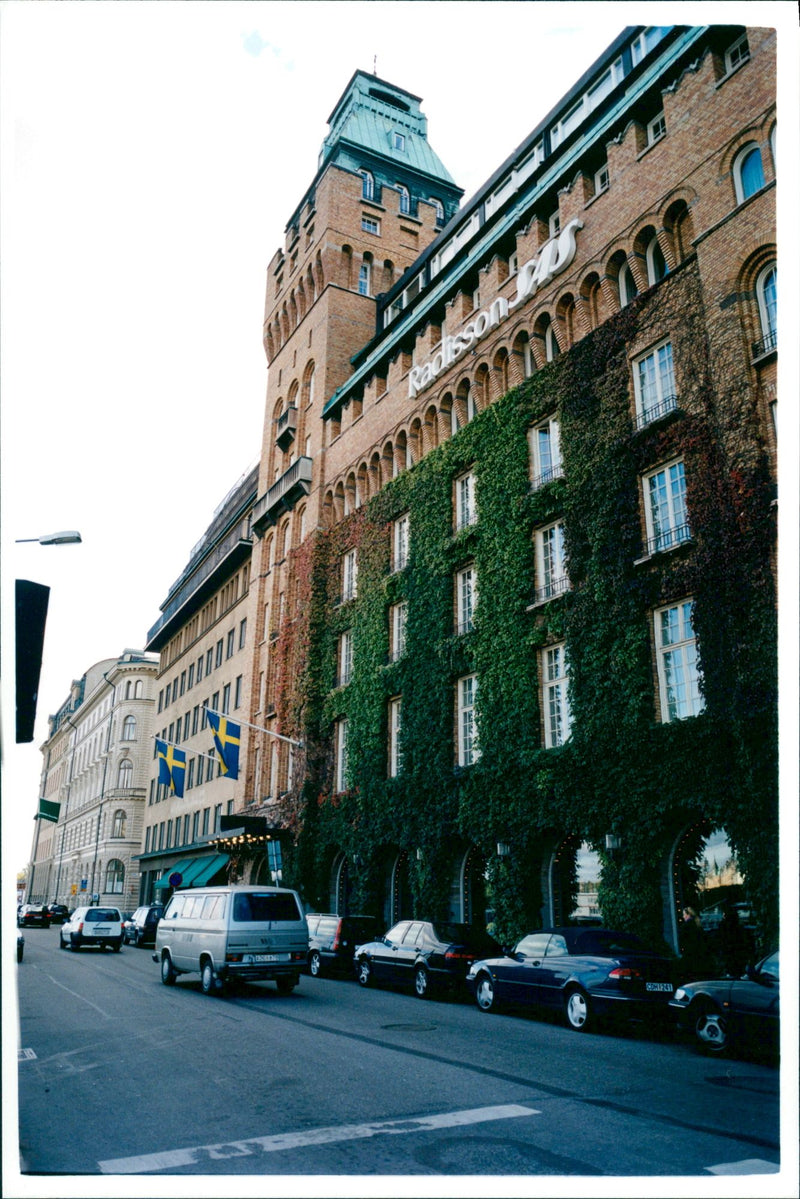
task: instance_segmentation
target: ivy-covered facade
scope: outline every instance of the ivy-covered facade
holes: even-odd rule
[[[257,645],[252,667],[252,725],[295,740],[298,749],[251,731],[244,806],[283,828],[283,874],[315,909],[371,913],[389,922],[410,915],[489,923],[501,940],[588,915],[581,861],[595,860],[591,916],[678,949],[678,915],[702,890],[703,848],[715,831],[727,837],[738,882],[720,892],[748,899],[765,948],[778,936],[778,863],[774,381],[776,345],[770,338],[769,288],[774,285],[774,86],[770,31],[626,30],[499,172],[462,216],[466,255],[447,255],[460,236],[457,217],[376,301],[376,333],[356,347],[339,381],[329,368],[323,397],[300,400],[309,476],[297,487],[297,461],[278,462],[293,376],[303,380],[323,329],[335,324],[331,291],[365,276],[323,269],[282,328],[280,292],[267,296],[271,384],[254,552]],[[568,116],[608,78],[608,102],[581,127]],[[711,147],[702,119],[724,101],[726,114]],[[689,169],[688,146],[705,135],[708,165]],[[365,197],[339,178],[357,221]],[[446,364],[447,337],[475,345]],[[747,68],[757,69],[764,102],[760,110]],[[646,117],[660,98],[666,130]],[[600,145],[607,151],[606,174],[593,170]],[[731,200],[716,189],[724,163]],[[748,179],[756,147],[763,177]],[[540,145],[532,182],[521,181]],[[543,220],[555,198],[560,221]]]

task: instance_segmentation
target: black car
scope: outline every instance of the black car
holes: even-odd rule
[[[419,997],[424,998],[434,989],[461,987],[468,970],[475,960],[496,952],[501,948],[485,931],[466,924],[412,920],[403,920],[392,927],[384,936],[358,947],[355,960],[357,982],[366,987],[374,981],[412,987]]]
[[[136,946],[144,946],[148,944],[155,944],[156,929],[159,921],[163,915],[165,905],[158,904],[143,906],[137,909],[129,919],[123,921],[123,936],[126,943]]]
[[[669,1005],[679,1027],[690,1030],[698,1046],[705,1051],[721,1055],[735,1046],[775,1054],[779,1046],[779,949],[750,967],[744,977],[694,981],[678,987]]]
[[[69,919],[69,909],[63,904],[53,903],[47,906],[50,922],[54,924],[62,924]]]
[[[38,904],[24,904],[17,916],[17,924],[19,928],[30,927],[40,927],[49,928],[50,924],[50,918],[48,910],[44,905]]]
[[[669,958],[650,948],[634,934],[603,928],[581,926],[542,930],[526,935],[507,956],[475,962],[468,974],[467,983],[480,1009],[488,1012],[503,1003],[517,1003],[560,1013],[568,1027],[577,1031],[587,1031],[599,1018],[615,1016],[666,1016],[674,988],[672,980],[673,963]]]
[[[309,939],[308,970],[316,978],[324,973],[336,971],[352,973],[354,952],[357,946],[374,939],[378,930],[378,922],[374,917],[356,915],[348,916],[315,913],[307,915]]]

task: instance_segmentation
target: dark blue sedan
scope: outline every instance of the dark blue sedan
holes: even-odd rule
[[[699,1048],[709,1053],[722,1054],[736,1046],[772,1055],[778,1053],[780,1036],[780,998],[779,953],[777,949],[754,966],[750,966],[743,977],[687,982],[678,987],[669,1005],[679,1026],[691,1031]]]
[[[633,934],[597,927],[570,927],[537,931],[524,937],[508,956],[474,962],[467,976],[467,983],[480,1009],[487,1012],[504,1003],[516,1003],[542,1009],[560,1011],[568,1027],[577,1031],[586,1031],[599,1019],[609,1016],[640,1017],[664,1017],[673,994],[672,961],[647,945]]]

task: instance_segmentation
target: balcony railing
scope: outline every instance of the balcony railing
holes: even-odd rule
[[[759,358],[777,348],[777,329],[774,330],[761,340],[752,344],[752,348],[753,358]]]
[[[564,575],[551,580],[541,587],[535,589],[534,598],[534,603],[541,603],[554,598],[564,593],[570,589],[570,581],[568,575]]]
[[[303,456],[297,459],[269,490],[255,502],[252,517],[252,528],[261,537],[267,527],[274,525],[282,512],[291,510],[299,498],[310,493],[312,478],[312,458]]]
[[[654,536],[648,539],[646,546],[646,554],[651,555],[675,548],[691,539],[691,532],[688,524],[684,523],[661,531]]]
[[[276,443],[282,451],[286,450],[294,439],[297,427],[297,410],[296,406],[290,406],[277,418],[276,425]]]
[[[557,463],[533,478],[531,485],[531,490],[534,491],[556,479],[564,476],[563,463]]]
[[[661,402],[657,404],[648,406],[637,413],[637,430],[643,428],[652,423],[677,410],[677,397],[674,393],[662,398]]]

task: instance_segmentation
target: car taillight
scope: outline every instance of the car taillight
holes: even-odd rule
[[[618,967],[609,972],[609,978],[634,979],[640,979],[643,977],[640,971],[634,968],[626,967]]]
[[[84,923],[80,922],[78,925],[77,932],[82,933],[84,927]]]
[[[305,954],[301,952],[294,952],[294,950],[291,954],[291,961],[305,961]]]
[[[335,951],[341,948],[341,922],[338,926],[333,940],[332,949]]]

